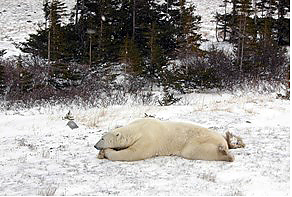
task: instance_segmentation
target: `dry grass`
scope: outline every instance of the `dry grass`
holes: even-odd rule
[[[216,181],[216,175],[215,175],[211,173],[199,173],[197,177],[201,179],[206,180],[206,181],[215,183]]]
[[[242,95],[238,96],[234,95],[230,97],[222,97],[218,96],[206,99],[202,96],[201,100],[197,100],[197,103],[194,105],[193,110],[195,112],[209,111],[214,112],[222,111],[231,113],[238,112],[249,114],[255,114],[256,112],[255,107],[259,106],[266,102],[267,100],[271,100],[271,98],[270,98],[265,95],[257,95],[256,97],[253,95]]]
[[[16,140],[18,141],[18,145],[21,146],[27,147],[31,150],[35,150],[38,148],[36,146],[32,144],[27,142],[23,137],[22,139]]]
[[[73,112],[73,114],[76,114],[75,119],[79,122],[90,128],[94,128],[97,127],[100,122],[105,118],[108,113],[108,112],[107,108],[94,108],[94,109],[83,111],[85,110],[81,110],[85,113],[76,112],[78,111]]]
[[[49,186],[51,187],[49,187],[42,189],[41,189],[37,192],[39,196],[54,196],[56,192],[56,190],[59,188],[55,187]]]

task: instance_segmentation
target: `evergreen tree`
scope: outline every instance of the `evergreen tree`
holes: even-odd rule
[[[197,50],[199,45],[200,35],[196,34],[197,29],[200,21],[199,17],[194,15],[194,7],[186,5],[185,1],[175,0],[170,0],[160,3],[155,0],[144,0],[140,1],[128,0],[78,0],[71,16],[71,23],[67,24],[62,24],[62,20],[64,5],[60,0],[44,3],[45,17],[51,23],[47,28],[38,30],[37,34],[31,35],[27,41],[23,46],[22,50],[26,52],[31,52],[36,55],[47,58],[49,54],[51,60],[54,61],[61,59],[66,62],[71,61],[84,63],[88,63],[91,55],[92,63],[97,66],[107,62],[117,62],[120,60],[121,50],[124,46],[127,39],[131,47],[140,58],[141,64],[141,72],[147,73],[148,66],[154,57],[153,53],[160,53],[163,60],[170,59],[176,59],[177,54],[173,52],[177,49],[187,48],[190,50]],[[156,24],[154,40],[152,25]],[[96,32],[93,34],[88,34],[88,32]],[[150,44],[151,42],[156,44]]]
[[[47,28],[50,15],[50,7],[49,0],[44,0],[43,3],[43,9],[45,21],[45,29]]]
[[[51,4],[49,8],[49,23],[48,34],[48,57],[49,61],[52,60],[57,60],[63,57],[64,57],[65,47],[63,40],[64,40],[64,33],[62,30],[61,25],[62,21],[62,17],[65,16],[65,8],[66,10],[65,4],[59,0],[52,0]]]
[[[155,23],[151,25],[152,26],[150,34],[149,42],[148,43],[150,50],[150,60],[149,65],[146,72],[148,72],[145,74],[149,76],[153,79],[154,78],[161,78],[162,70],[164,66],[165,68],[166,62],[166,57],[164,53],[162,48],[159,46],[158,41],[158,36],[157,27]],[[159,79],[158,82],[160,81]]]
[[[244,65],[248,67],[251,65],[244,64],[244,62],[247,58],[248,61],[249,44],[251,44],[252,40],[253,37],[254,39],[253,33],[254,29],[252,21],[250,17],[252,13],[252,1],[250,0],[239,0],[237,5],[238,13],[238,25],[236,28],[237,30],[236,34],[237,40],[236,50],[237,62],[239,66],[239,70],[243,72],[243,65]],[[246,59],[244,58],[247,57]]]
[[[32,91],[33,87],[33,74],[28,70],[26,65],[24,65],[23,60],[21,56],[19,56],[16,62],[16,66],[18,73],[17,71],[18,77],[18,81],[17,88],[18,88],[20,93],[27,93],[31,91]]]
[[[259,77],[261,76],[270,77],[273,72],[276,77],[279,73],[279,68],[283,68],[286,63],[283,49],[280,45],[285,43],[289,43],[289,37],[286,37],[287,33],[283,33],[287,27],[285,23],[285,18],[281,17],[281,10],[284,14],[286,12],[282,10],[290,10],[287,6],[280,8],[284,1],[272,0],[261,0],[257,1],[245,0],[233,0],[228,2],[231,3],[233,8],[231,12],[224,15],[218,14],[216,17],[220,22],[226,24],[226,28],[230,33],[230,41],[235,45],[236,65],[238,66],[238,70],[247,76],[255,76]],[[282,26],[278,24],[285,24]]]
[[[180,22],[179,31],[178,42],[179,48],[181,48],[186,51],[192,51],[190,52],[198,51],[199,49],[201,39],[201,35],[200,35],[196,33],[199,28],[199,26],[201,18],[200,16],[194,16],[195,7],[192,5],[186,8],[186,4],[185,0],[181,0],[180,3]]]
[[[5,73],[4,69],[5,69],[2,61],[0,59],[0,95],[3,95],[5,91],[6,86],[5,83]]]
[[[253,56],[256,74],[259,76],[263,76],[267,77],[272,78],[273,76],[278,77],[281,72],[281,70],[286,64],[285,49],[279,45],[283,42],[278,42],[282,39],[278,39],[284,34],[277,32],[278,28],[277,23],[282,20],[280,18],[276,19],[274,16],[276,15],[278,5],[277,1],[272,0],[270,1],[261,1],[256,5],[262,10],[261,17],[263,17],[259,19],[258,32],[257,47],[254,51],[255,55]]]
[[[57,89],[58,89],[62,90],[71,86],[77,86],[80,82],[82,75],[79,70],[75,69],[74,66],[75,65],[71,65],[64,63],[57,62],[57,63],[52,64],[51,67],[49,74],[49,83],[54,87]]]
[[[188,75],[189,74],[188,70],[190,69],[188,63],[185,62],[187,62],[195,56],[198,55],[202,55],[201,51],[202,52],[199,48],[201,40],[201,35],[197,33],[196,33],[199,28],[201,17],[199,16],[194,15],[195,8],[193,5],[187,6],[186,5],[186,1],[182,0],[177,2],[179,6],[179,16],[177,28],[176,39],[176,46],[175,51],[176,57],[182,62],[183,62],[180,66],[180,67],[183,71],[184,75]]]
[[[149,39],[149,35],[151,31],[152,25],[152,23],[155,23],[158,19],[158,7],[155,3],[154,0],[138,0],[140,1],[133,0],[133,6],[132,4],[133,13],[132,17],[136,17],[134,18],[132,23],[135,22],[135,24],[133,24],[133,32],[136,35],[132,35],[133,38],[138,47],[141,51],[141,52],[149,57],[150,53],[150,48],[144,46],[148,46],[147,43]]]
[[[120,57],[120,61],[125,64],[125,72],[135,76],[141,75],[143,71],[143,64],[141,56],[139,50],[136,45],[133,39],[128,39],[130,38],[126,37],[123,47],[121,49]]]
[[[290,12],[290,0],[277,0],[276,2],[278,10],[278,19],[276,24],[277,34],[277,40],[279,45],[282,46],[289,46],[290,44],[290,19],[288,18],[286,18],[288,12]]]
[[[224,4],[219,7],[224,7],[224,14],[222,14],[216,13],[216,15],[215,17],[217,22],[216,23],[216,38],[218,42],[220,41],[224,41],[228,40],[228,36],[229,36],[231,32],[230,31],[228,28],[227,23],[229,19],[227,18],[231,15],[228,16],[227,11],[228,0],[223,0],[223,2]]]

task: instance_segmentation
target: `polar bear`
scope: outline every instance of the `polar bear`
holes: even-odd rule
[[[100,140],[93,146],[100,151],[98,157],[100,159],[105,158],[117,161],[130,161],[141,160],[157,156],[172,156],[170,155],[179,156],[187,159],[196,160],[217,160],[233,162],[235,157],[229,153],[228,149],[230,146],[229,141],[219,134],[202,127],[189,123],[167,121],[163,121],[152,118],[144,118],[135,121],[124,127],[117,128],[110,132],[104,134]]]

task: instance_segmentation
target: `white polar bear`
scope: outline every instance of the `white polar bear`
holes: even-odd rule
[[[169,156],[171,155],[180,156],[187,159],[198,160],[211,160],[234,161],[234,156],[228,152],[228,147],[231,147],[227,140],[222,136],[205,128],[189,123],[162,121],[151,118],[144,118],[133,122],[126,126],[115,129],[111,132],[105,133],[102,138],[98,141],[94,147],[100,151],[98,158],[106,158],[110,160],[129,161],[141,160],[157,156]]]

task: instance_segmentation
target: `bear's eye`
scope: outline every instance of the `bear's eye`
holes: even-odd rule
[[[121,134],[117,133],[116,136],[119,136]]]
[[[104,140],[104,138],[101,138],[101,140]]]

